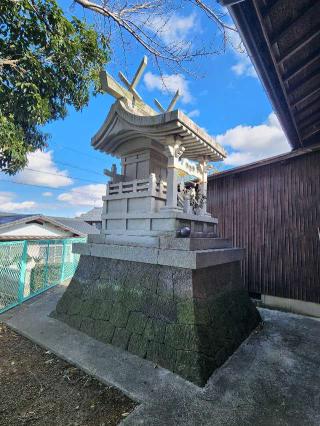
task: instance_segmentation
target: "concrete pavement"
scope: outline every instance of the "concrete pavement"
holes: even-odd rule
[[[147,361],[115,347],[101,343],[78,331],[48,316],[54,308],[65,288],[57,287],[1,315],[0,319],[18,332],[96,377],[104,383],[115,386],[141,404],[122,423],[126,425],[214,425],[276,425],[287,426],[320,425],[320,322],[311,318],[264,309],[260,311],[264,321],[263,329],[251,335],[222,367],[215,371],[204,388],[200,388],[184,380],[178,376]]]

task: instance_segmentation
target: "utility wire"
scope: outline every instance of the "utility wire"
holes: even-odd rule
[[[0,179],[0,183],[3,182],[11,183],[11,184],[27,186],[36,187],[50,190],[51,191],[61,191],[64,190],[60,188],[48,187],[50,186],[32,184],[20,182],[13,181],[4,179]],[[83,192],[75,189],[74,189],[69,190],[69,191],[83,194]]]
[[[56,160],[54,160],[55,163],[68,167],[84,171],[101,176],[105,176],[102,172],[100,173],[96,171],[88,169],[73,165],[69,163],[63,162]]]
[[[102,183],[102,182],[87,180],[89,179],[80,178],[78,177],[68,176],[61,174],[39,170],[27,167],[25,167],[24,170],[26,170],[42,174],[46,174],[61,177],[63,177],[67,179],[69,178],[70,179],[82,181],[92,183]]]
[[[60,147],[60,148],[68,150],[76,153],[90,158],[93,159],[101,161],[104,161],[104,159],[94,155],[88,154],[71,147],[66,146],[62,144],[56,144],[56,146]]]

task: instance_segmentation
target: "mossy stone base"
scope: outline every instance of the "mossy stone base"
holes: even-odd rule
[[[186,269],[103,258],[81,255],[76,273],[57,306],[53,316],[103,342],[110,343],[144,358],[151,360],[163,367],[168,369],[199,385],[204,385],[214,370],[223,364],[226,360],[260,322],[260,316],[241,284],[239,261],[199,270]]]

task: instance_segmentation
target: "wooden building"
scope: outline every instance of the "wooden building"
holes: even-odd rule
[[[208,208],[219,220],[221,236],[233,238],[234,244],[247,248],[247,254],[242,266],[245,284],[252,295],[261,299],[265,304],[320,316],[320,49],[320,0],[221,0],[229,9],[248,51],[291,145],[292,152],[220,173],[210,178],[208,188]]]

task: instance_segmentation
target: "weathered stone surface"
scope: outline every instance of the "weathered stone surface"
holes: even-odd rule
[[[78,269],[68,288],[59,302],[53,315],[72,326],[104,342],[109,343],[148,359],[183,376],[199,385],[203,385],[214,370],[224,362],[259,323],[260,318],[258,313],[241,284],[239,262],[196,270],[103,258],[95,258],[91,256],[81,256]]]
[[[101,320],[108,321],[110,318],[112,307],[112,303],[111,301],[107,299],[108,300],[97,300],[94,307],[92,311],[92,318],[96,320]]]
[[[142,313],[140,312],[131,312],[129,316],[128,324],[126,329],[132,333],[139,334],[143,334],[147,321],[148,317]]]
[[[73,245],[73,252],[89,256],[93,258],[101,258],[132,262],[148,264],[152,266],[157,265],[168,266],[178,268],[194,269],[207,268],[222,264],[234,262],[242,260],[245,253],[244,249],[236,248],[218,248],[202,250],[161,249],[154,247],[127,246],[114,244],[77,243]],[[197,221],[202,217],[199,215]]]
[[[112,344],[126,350],[128,347],[129,341],[131,334],[127,329],[123,328],[116,328],[112,339]]]
[[[81,321],[80,330],[85,332],[89,334],[90,335],[94,335],[95,322],[93,319],[89,318],[86,318]]]
[[[141,358],[145,358],[147,353],[147,350],[149,346],[149,340],[145,337],[143,335],[137,334],[133,334],[131,337],[128,348],[129,351],[136,355],[140,356]]]
[[[93,337],[94,337],[107,343],[111,343],[114,334],[115,328],[110,322],[102,320],[96,320],[93,332]]]
[[[128,322],[129,312],[126,306],[120,301],[119,303],[115,303],[112,308],[110,315],[110,323],[117,327],[121,327],[125,328],[126,327]]]
[[[232,248],[232,241],[227,239],[217,238],[178,238],[174,236],[160,236],[160,248],[163,249],[192,250],[190,251],[199,250],[203,250],[221,248]]]

